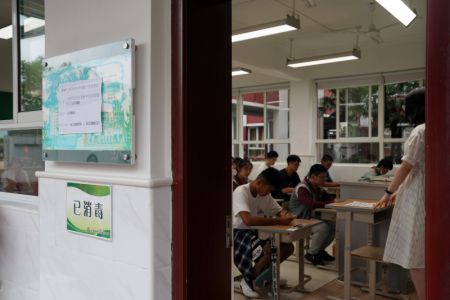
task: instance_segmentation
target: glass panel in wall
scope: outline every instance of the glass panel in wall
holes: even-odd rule
[[[19,30],[19,56],[20,66],[19,70],[20,76],[20,82],[19,111],[23,112],[41,110],[42,102],[42,76],[43,66],[42,62],[45,55],[45,27],[44,0],[18,0]]]
[[[318,139],[336,139],[336,95],[337,89],[319,89],[318,92]]]
[[[383,152],[383,156],[386,157],[388,156],[392,157],[395,164],[399,164],[401,163],[401,159],[403,155],[403,143],[384,143]]]
[[[238,97],[234,96],[232,98],[232,140],[236,140],[237,138],[237,102],[237,98]]]
[[[285,139],[289,138],[289,101],[288,96],[289,94],[287,89],[282,90],[266,92],[266,135],[267,139]]]
[[[321,157],[325,154],[331,155],[334,159],[334,163],[377,163],[379,159],[379,143],[327,143],[325,144],[318,144],[319,153],[319,157]]]
[[[408,82],[388,84],[384,85],[385,95],[385,101],[384,108],[385,106],[384,128],[384,137],[389,138],[406,138],[411,133],[412,126],[405,117],[405,96],[414,89],[419,87],[419,81],[412,81]]]
[[[0,121],[13,119],[13,96],[12,91],[13,87],[12,80],[12,36],[11,1],[0,1]]]
[[[264,140],[264,92],[256,92],[254,93],[248,93],[242,95],[243,104],[242,127],[242,136],[243,140],[248,141],[260,141]],[[255,144],[251,147],[260,147]]]
[[[377,137],[378,135],[378,115],[379,95],[379,89],[378,85],[373,85],[375,86],[371,86],[371,117],[372,137]]]
[[[44,164],[42,160],[42,134],[40,129],[32,130],[0,130],[0,191],[12,193],[32,195],[38,195],[38,181],[35,175],[36,171],[44,170]]]

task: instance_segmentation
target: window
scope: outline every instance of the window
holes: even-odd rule
[[[403,76],[409,80],[401,81],[401,76],[396,75],[394,81],[382,84],[383,79],[355,79],[356,83],[366,80],[367,84],[353,84],[349,79],[346,84],[335,82],[338,87],[324,87],[328,84],[318,83],[317,97],[317,142],[319,159],[323,154],[331,154],[337,163],[376,163],[382,158],[388,156],[392,157],[395,163],[400,163],[403,149],[403,143],[410,134],[413,127],[405,118],[405,97],[407,93],[423,85],[423,79],[410,80],[408,76]]]
[[[32,130],[0,130],[0,191],[12,193],[32,195],[38,195],[38,184],[35,172],[44,169],[44,163],[42,160],[42,134],[40,129]]]
[[[42,115],[41,111],[42,101],[42,74],[43,66],[42,62],[45,55],[45,35],[44,0],[18,0],[14,3],[10,1],[3,1],[1,6],[0,23],[0,28],[10,33],[0,40],[0,57],[2,64],[0,71],[0,192],[19,194],[38,195],[37,180],[35,176],[36,171],[44,170],[44,164],[42,160],[42,134],[41,125]],[[11,16],[17,16],[17,19],[12,19]]]
[[[290,149],[289,138],[289,90],[286,88],[276,88],[278,89],[255,90],[240,92],[235,93],[232,99],[232,118],[233,156],[246,157],[254,161],[260,161],[264,159],[265,153],[271,150],[277,151],[280,155],[279,159],[285,159],[289,154]]]
[[[45,53],[45,29],[44,6],[44,0],[18,0],[19,23],[18,35],[19,45],[20,79],[19,84],[20,88],[19,107],[19,112],[36,111],[41,110],[42,102],[42,83],[43,61]]]

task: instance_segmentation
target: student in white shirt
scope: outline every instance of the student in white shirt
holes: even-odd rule
[[[278,156],[279,156],[277,152],[272,150],[266,153],[264,163],[259,166],[258,169],[254,170],[250,176],[249,177],[250,180],[255,180],[260,173],[266,169],[270,167],[273,167],[277,160]]]
[[[281,181],[281,176],[278,170],[270,167],[258,175],[257,179],[250,183],[237,187],[233,194],[234,262],[236,266],[242,274],[243,278],[240,283],[245,296],[250,297],[259,297],[253,286],[253,280],[270,266],[271,254],[270,243],[266,240],[260,240],[256,230],[252,230],[249,226],[268,225],[289,225],[294,218],[292,214],[281,208],[271,196],[271,192],[278,187]],[[290,243],[282,243],[280,246],[280,261],[283,261],[293,253],[295,247]]]

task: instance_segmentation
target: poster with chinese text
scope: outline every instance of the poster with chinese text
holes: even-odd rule
[[[66,199],[67,231],[82,234],[108,240],[112,240],[111,218],[112,214],[111,195],[111,186],[107,185],[98,185],[79,183],[67,182]]]

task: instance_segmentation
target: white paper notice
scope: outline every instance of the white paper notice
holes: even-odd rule
[[[58,91],[59,134],[97,133],[102,132],[101,112],[102,104],[102,78],[96,78],[98,79],[76,81],[60,85]]]
[[[359,207],[372,208],[374,207],[376,203],[369,203],[365,202],[353,201],[353,202],[346,204],[346,206]]]

